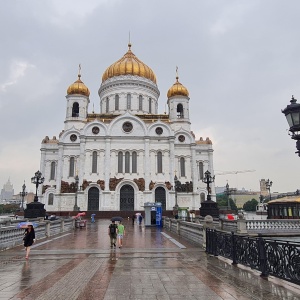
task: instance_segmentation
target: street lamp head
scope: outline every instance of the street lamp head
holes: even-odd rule
[[[293,95],[292,98],[290,101],[291,104],[286,107],[282,112],[286,117],[289,127],[290,127],[289,130],[292,134],[292,139],[300,140],[300,133],[299,135],[300,130],[300,105],[294,97]]]

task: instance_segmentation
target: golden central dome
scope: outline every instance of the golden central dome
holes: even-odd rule
[[[186,87],[185,87],[178,81],[179,77],[177,75],[176,77],[176,81],[173,85],[168,91],[167,96],[169,98],[173,96],[184,96],[188,97],[189,95],[189,93]]]
[[[156,83],[156,77],[154,73],[150,67],[149,67],[141,61],[132,53],[131,49],[131,45],[129,42],[128,46],[129,48],[126,54],[120,59],[107,68],[102,77],[102,82],[103,82],[108,79],[116,76],[125,75],[131,75],[143,77],[148,79],[155,83]]]
[[[82,75],[78,74],[78,80],[77,80],[72,84],[68,87],[67,92],[68,95],[74,94],[78,94],[83,95],[88,97],[90,95],[90,91],[89,90],[86,86],[81,80],[80,78],[81,76]]]

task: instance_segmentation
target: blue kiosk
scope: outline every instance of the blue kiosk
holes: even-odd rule
[[[144,222],[145,226],[153,226],[162,227],[162,206],[160,202],[150,203],[151,202],[146,202],[144,205],[145,213],[145,217]]]

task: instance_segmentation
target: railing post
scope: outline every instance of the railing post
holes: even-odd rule
[[[50,237],[50,221],[47,221],[45,227],[45,235],[46,237]]]
[[[214,230],[212,232],[213,234],[213,239],[212,237],[213,246],[212,244],[213,248],[213,254],[214,256],[218,256],[217,245],[217,232],[218,231]]]
[[[64,232],[64,226],[65,224],[64,219],[61,219],[60,230],[61,233]]]
[[[233,230],[231,233],[232,252],[232,265],[237,265],[236,256],[237,252],[236,254],[236,235],[235,237]]]
[[[180,235],[180,223],[177,219],[177,234]]]
[[[262,238],[262,234],[258,234],[258,250],[260,265],[261,277],[267,279],[268,275],[267,265],[267,261],[265,245],[264,239]]]
[[[206,244],[202,246],[205,247],[205,252],[209,254],[210,254],[210,229],[205,227],[203,229],[203,235],[204,233],[203,240],[203,244],[205,243]],[[204,238],[205,238],[205,242],[204,243]]]

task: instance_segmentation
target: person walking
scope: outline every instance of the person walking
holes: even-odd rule
[[[135,220],[136,216],[134,214],[132,217],[132,225],[134,225]]]
[[[118,226],[119,225],[115,224],[115,221],[111,221],[113,222],[109,225],[108,230],[108,234],[110,237],[110,246],[111,248],[116,247],[117,236]]]
[[[121,221],[120,221],[118,225],[118,244],[119,248],[122,248],[123,238],[125,235],[125,228]]]
[[[141,214],[140,214],[138,218],[139,224],[140,225],[141,225],[143,218]]]
[[[24,238],[23,238],[25,250],[26,250],[26,254],[25,258],[27,259],[29,258],[30,248],[34,242],[35,240],[35,233],[34,229],[32,225],[28,225],[28,229],[27,227],[24,233]]]

